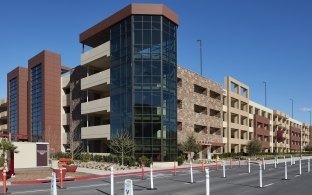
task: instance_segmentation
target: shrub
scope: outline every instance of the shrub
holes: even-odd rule
[[[144,166],[149,167],[151,163],[153,163],[152,159],[150,158],[145,157],[147,156],[141,156],[139,159],[139,164],[141,165],[142,162]]]
[[[199,153],[197,152],[195,152],[193,156],[194,161],[195,160],[199,159]]]
[[[250,140],[247,144],[247,148],[248,154],[254,156],[260,153],[261,151],[261,141],[257,139],[252,139],[254,140]]]
[[[124,165],[127,166],[136,166],[136,161],[135,157],[131,156],[125,156],[124,159]]]
[[[178,156],[177,160],[178,164],[178,165],[182,165],[185,161],[185,155],[182,155]]]
[[[88,153],[77,153],[79,154],[75,154],[74,159],[79,160],[83,161],[81,162],[86,162],[94,160],[93,159],[93,155]]]
[[[101,155],[94,155],[93,158],[94,161],[98,162],[102,162],[103,160],[103,156]]]

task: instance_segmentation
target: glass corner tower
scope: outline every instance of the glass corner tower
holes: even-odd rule
[[[177,156],[177,84],[177,24],[163,15],[132,14],[110,27],[110,34],[111,70],[110,74],[111,82],[110,88],[111,98],[111,138],[119,131],[128,131],[134,140],[136,147],[134,153],[135,157],[145,156],[151,158],[155,161],[171,161],[176,160]]]

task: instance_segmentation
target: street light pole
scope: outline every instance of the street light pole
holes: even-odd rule
[[[200,48],[200,73],[202,77],[202,40],[196,40],[199,42]]]
[[[292,119],[293,117],[293,103],[294,101],[291,97],[290,99],[292,103]]]
[[[267,88],[267,82],[265,81],[263,81],[265,89],[265,107],[267,107],[267,91],[266,86]]]

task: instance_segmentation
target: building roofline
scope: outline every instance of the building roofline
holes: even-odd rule
[[[80,34],[80,43],[93,47],[99,46],[101,42],[100,36],[103,40],[103,37],[105,37],[109,36],[109,33],[108,28],[115,24],[131,15],[139,14],[142,15],[162,15],[166,17],[173,22],[178,25],[178,15],[167,7],[162,4],[130,4],[114,14],[98,23]]]

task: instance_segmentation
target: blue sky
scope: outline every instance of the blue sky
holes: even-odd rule
[[[62,54],[62,64],[74,67],[79,64],[81,49],[79,42],[79,34],[88,28],[122,8],[130,3],[163,3],[176,12],[180,18],[178,33],[178,64],[196,72],[200,73],[199,50],[197,39],[201,39],[203,44],[203,75],[222,84],[225,76],[230,75],[250,86],[250,97],[254,101],[264,105],[264,86],[263,81],[267,82],[268,107],[280,110],[291,115],[291,97],[294,101],[294,118],[309,123],[309,113],[299,110],[303,108],[312,108],[312,101],[311,78],[312,68],[312,0],[200,0],[192,1],[184,0],[176,1],[172,0],[162,1],[91,0],[55,0],[51,1],[29,0],[0,0],[0,11],[0,97],[6,97],[6,73],[18,66],[27,66],[27,60],[42,50],[47,49]]]

